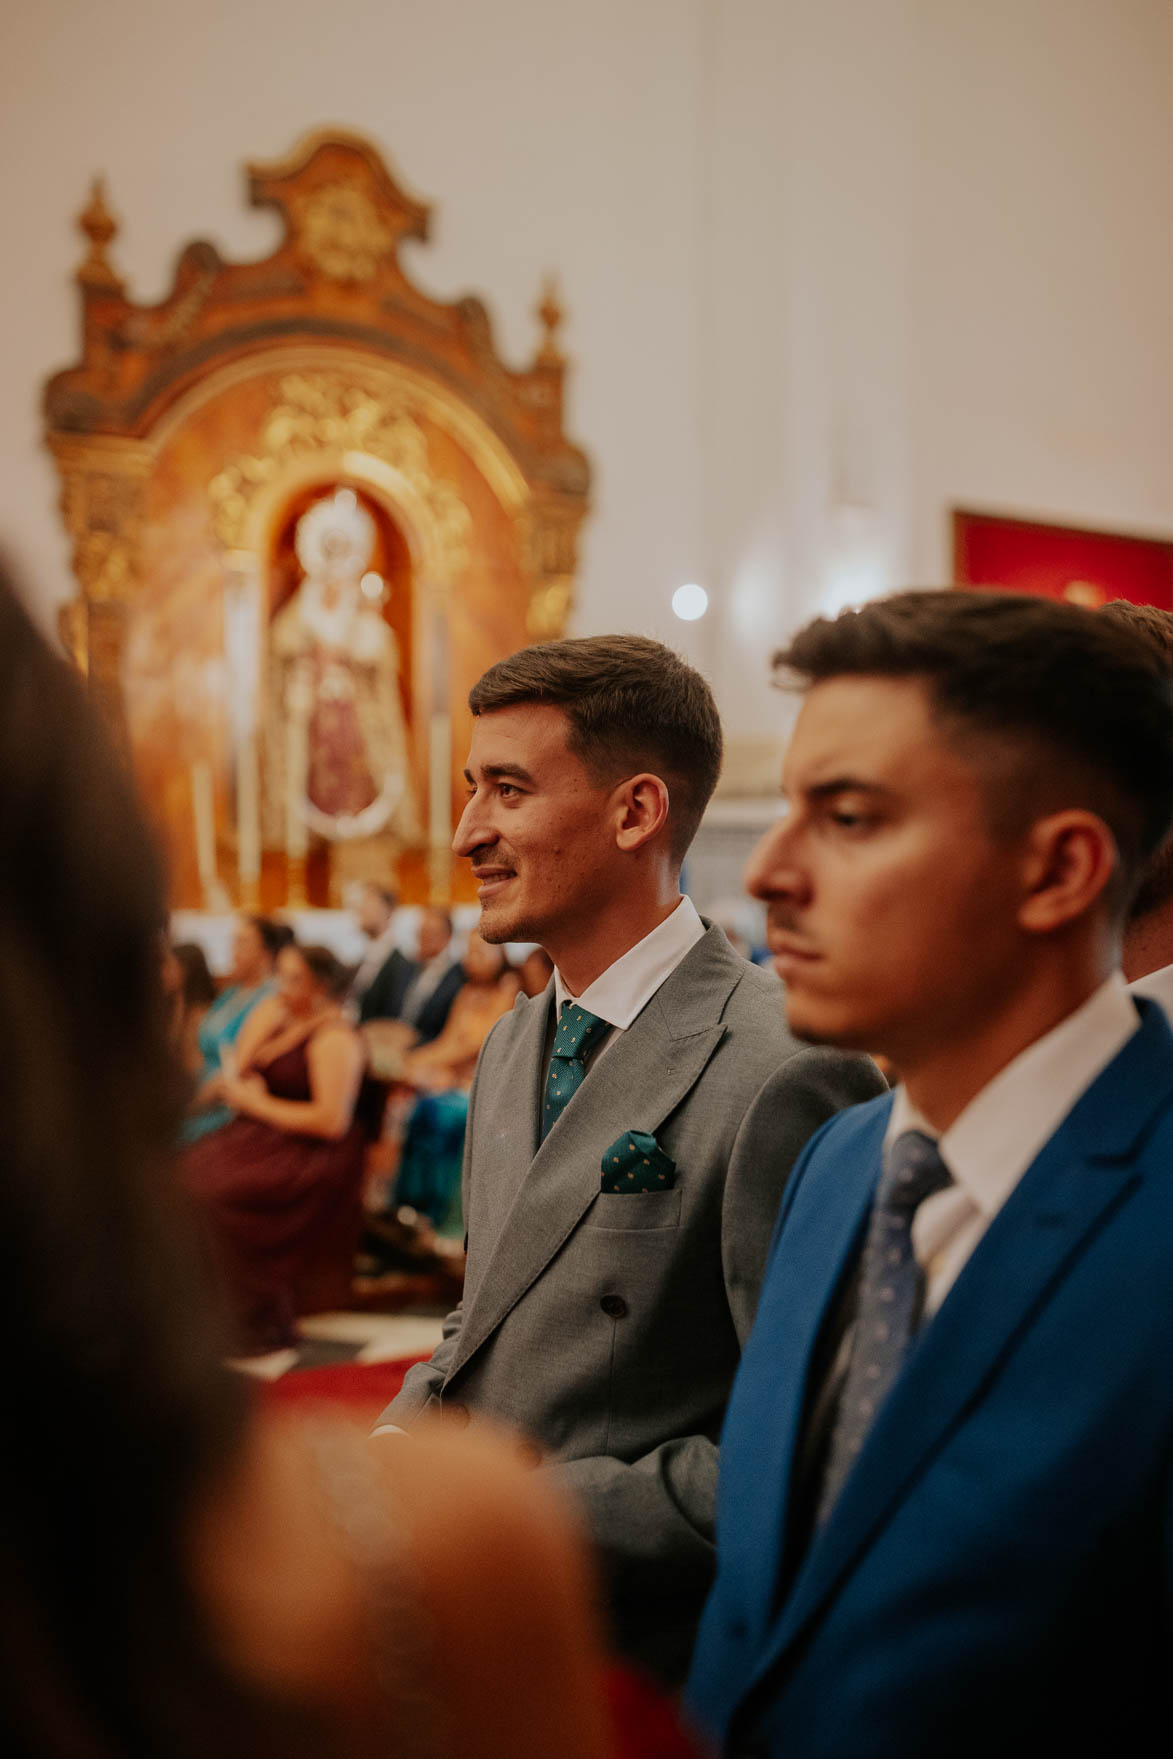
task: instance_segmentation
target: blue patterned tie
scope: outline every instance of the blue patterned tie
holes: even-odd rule
[[[901,1134],[891,1146],[873,1204],[862,1261],[857,1316],[849,1366],[838,1405],[817,1516],[820,1525],[828,1518],[878,1410],[896,1380],[917,1327],[924,1299],[924,1276],[913,1251],[911,1225],[919,1204],[952,1181],[933,1139],[914,1129]]]
[[[610,1029],[610,1023],[594,1015],[571,999],[563,1001],[546,1083],[541,1126],[542,1141],[585,1078],[585,1058]]]

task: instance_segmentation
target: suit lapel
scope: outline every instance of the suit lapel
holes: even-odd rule
[[[874,1425],[829,1521],[811,1542],[758,1675],[772,1668],[826,1601],[921,1470],[984,1393],[1002,1361],[1060,1285],[1070,1264],[1141,1180],[1134,1160],[1137,1146],[1169,1104],[1173,1085],[1173,1038],[1155,1005],[1140,1030],[1082,1097],[1036,1159],[987,1230],[929,1328],[922,1334]]]
[[[765,1545],[761,1529],[739,1522],[720,1542],[738,1553],[737,1567],[746,1575],[748,1601],[755,1610],[754,1629],[767,1630],[798,1513],[804,1423],[810,1403],[812,1369],[821,1364],[820,1335],[833,1314],[844,1279],[854,1266],[879,1172],[882,1142],[891,1108],[890,1097],[840,1120],[837,1175],[803,1201],[803,1193],[782,1224],[788,1265],[821,1267],[817,1288],[801,1273],[769,1279],[745,1353],[738,1386],[749,1389],[774,1388],[777,1395],[763,1407],[758,1390],[749,1393],[758,1406],[736,1414],[739,1423],[753,1425],[755,1444],[745,1496],[750,1499],[758,1482],[776,1486],[781,1519],[772,1526]]]
[[[497,1077],[493,1108],[499,1129],[519,1151],[494,1167],[494,1213],[507,1210],[485,1269],[466,1303],[459,1345],[450,1372],[454,1375],[483,1344],[560,1249],[599,1194],[602,1153],[624,1128],[655,1133],[696,1083],[725,1032],[719,1017],[741,971],[719,930],[710,930],[674,971],[624,1034],[603,1049],[579,1090],[539,1147],[538,1124],[550,1004],[529,1009],[513,1051]],[[515,1115],[520,1106],[524,1113],[524,1134]]]
[[[554,990],[551,982],[541,996],[517,1004],[509,1024],[515,1024],[507,1052],[494,1070],[492,1091],[477,1101],[476,1126],[478,1145],[483,1145],[493,1182],[492,1214],[499,1217],[513,1206],[538,1146],[540,1110],[547,1046],[550,1034]],[[466,1285],[466,1299],[476,1291]]]

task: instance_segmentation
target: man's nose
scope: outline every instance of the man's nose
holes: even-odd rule
[[[781,896],[791,897],[806,891],[806,883],[798,859],[798,844],[792,828],[786,820],[765,832],[751,855],[744,874],[744,886],[750,896],[765,902]]]
[[[453,852],[459,856],[468,857],[476,848],[495,841],[495,833],[487,821],[485,808],[475,794],[465,805],[453,837],[452,846]]]

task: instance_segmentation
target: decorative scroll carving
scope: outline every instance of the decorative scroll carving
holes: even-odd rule
[[[343,182],[324,185],[291,205],[302,254],[331,281],[361,283],[374,281],[381,263],[392,254],[397,240],[394,229],[383,222],[375,205],[363,191]]]
[[[72,565],[83,595],[60,610],[59,629],[64,646],[76,665],[89,676],[92,689],[120,740],[124,734],[120,679],[121,645],[126,606],[135,595],[149,452],[137,442],[111,440],[86,446],[69,437],[57,437],[52,443],[62,482],[61,507],[72,545]],[[117,607],[109,615],[103,607]]]
[[[466,565],[471,518],[456,489],[431,471],[425,434],[406,407],[340,373],[287,375],[280,383],[279,398],[265,422],[258,452],[232,460],[210,483],[208,492],[217,536],[227,549],[238,550],[244,542],[251,504],[256,494],[288,471],[290,463],[326,452],[355,452],[380,459],[403,477],[427,507],[440,541],[449,580]]]

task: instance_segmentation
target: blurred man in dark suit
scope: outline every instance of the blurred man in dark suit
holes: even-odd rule
[[[466,980],[465,969],[452,952],[452,920],[449,911],[429,905],[421,913],[418,936],[418,959],[400,1005],[399,1018],[416,1029],[419,1043],[429,1043],[438,1036],[446,1024],[454,998]]]
[[[398,901],[395,892],[374,882],[367,882],[363,885],[356,912],[358,925],[369,941],[368,950],[356,971],[347,996],[349,1010],[361,1024],[374,1019],[400,1019],[404,999],[417,968],[398,947],[394,922]]]

